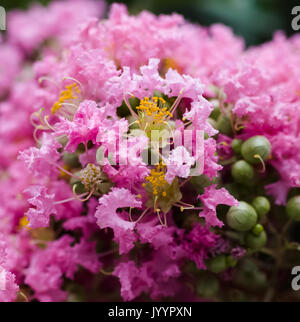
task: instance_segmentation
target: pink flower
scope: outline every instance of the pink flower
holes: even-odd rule
[[[15,275],[7,271],[3,268],[0,265],[0,302],[12,302],[16,299],[17,295],[17,292],[19,288],[15,282]]]
[[[55,194],[48,194],[46,187],[41,185],[32,186],[26,190],[24,192],[29,194],[32,198],[28,199],[29,203],[37,208],[31,208],[27,211],[26,215],[29,221],[29,227],[34,228],[45,227],[49,226],[50,215],[54,214],[53,215],[57,214],[57,210],[55,208],[54,204],[54,200]]]
[[[9,14],[10,28],[8,28],[8,37],[11,42],[15,44],[21,49],[28,54],[39,47],[45,41],[54,37],[64,43],[67,39],[71,38],[70,34],[74,34],[74,27],[84,21],[89,17],[97,17],[104,9],[104,3],[101,1],[97,2],[92,1],[72,0],[62,2],[56,1],[51,3],[47,8],[39,5],[34,5],[26,12],[18,11],[16,10]]]
[[[7,243],[4,239],[4,235],[0,234],[0,302],[11,302],[15,300],[17,295],[17,292],[19,288],[16,283],[15,280],[15,275],[8,271],[6,268],[7,263],[6,263],[8,255],[7,252]]]
[[[209,258],[209,254],[212,253],[217,244],[217,242],[221,237],[212,232],[206,227],[198,223],[193,226],[191,231],[184,237],[183,243],[183,247],[187,254],[188,258],[194,261],[198,269],[206,269],[205,260]]]
[[[22,54],[18,50],[16,47],[6,44],[1,43],[1,38],[0,41],[0,99],[9,89],[12,84],[17,73],[19,72],[22,58]]]
[[[137,237],[134,231],[135,223],[131,222],[124,218],[126,216],[128,219],[128,213],[124,212],[118,215],[117,209],[120,208],[130,207],[135,208],[140,208],[142,204],[141,201],[137,201],[135,196],[128,190],[124,188],[112,188],[110,193],[101,197],[99,200],[99,205],[96,211],[95,216],[97,219],[97,223],[100,228],[111,228],[114,232],[114,237],[115,241],[119,243],[119,250],[120,254],[126,253],[133,248],[133,244]]]
[[[272,195],[275,200],[275,204],[278,205],[285,205],[286,203],[288,193],[290,188],[289,184],[281,180],[282,181],[280,181],[267,185],[264,187],[268,195]]]
[[[96,144],[96,140],[98,133],[99,129],[105,125],[105,116],[102,110],[98,108],[96,102],[87,100],[81,103],[74,117],[73,122],[66,119],[61,119],[59,123],[56,125],[56,129],[55,136],[67,135],[69,139],[68,143],[65,149],[70,152],[75,152],[79,144],[82,143],[87,144],[89,140]]]
[[[64,275],[68,278],[73,279],[79,264],[80,265],[95,273],[96,273],[100,267],[95,250],[95,243],[89,243],[83,240],[79,244],[75,244],[72,248],[71,244],[75,241],[70,236],[66,235],[52,242],[49,242],[46,249],[38,249],[33,255],[29,266],[26,273],[25,283],[29,285],[35,292],[34,297],[42,301],[62,301],[66,300],[67,293],[61,289]]]
[[[165,176],[166,181],[167,181],[170,185],[176,176],[184,178],[187,178],[189,175],[191,166],[195,163],[195,160],[186,149],[185,147],[181,146],[175,148],[175,149],[171,151],[170,155],[166,161],[167,165],[167,172]]]
[[[212,226],[216,226],[221,227],[225,224],[217,218],[216,207],[220,204],[224,204],[230,206],[234,206],[238,205],[238,201],[231,196],[226,189],[222,188],[217,190],[216,185],[212,185],[205,188],[205,191],[203,195],[199,195],[198,197],[203,204],[203,211],[199,213],[199,217],[204,217],[207,225]]]
[[[61,156],[57,150],[61,147],[61,144],[57,142],[53,136],[49,134],[44,132],[42,138],[41,148],[32,147],[24,151],[20,152],[19,159],[24,161],[28,168],[35,176],[46,175],[51,175],[55,169],[55,165]]]
[[[145,290],[146,292],[147,288],[147,280],[145,275],[146,274],[142,275],[140,270],[136,266],[134,261],[129,261],[127,262],[121,262],[115,269],[112,275],[119,277],[121,284],[121,292],[122,298],[126,301],[131,301],[139,295]]]

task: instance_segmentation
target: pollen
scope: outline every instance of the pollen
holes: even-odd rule
[[[181,69],[177,63],[173,58],[166,58],[163,62],[163,72],[166,73],[170,68],[174,70],[178,71],[178,73],[181,73]]]
[[[146,97],[140,101],[140,105],[136,107],[138,111],[139,111],[141,116],[145,116],[149,119],[149,123],[160,124],[164,122],[167,117],[173,117],[173,115],[169,112],[167,107],[166,106],[166,101],[161,97],[155,97],[155,96],[150,99],[149,97]]]
[[[79,86],[75,83],[73,83],[64,87],[66,88],[62,91],[61,90],[60,96],[57,102],[55,102],[51,109],[52,114],[54,114],[58,111],[60,110],[64,103],[68,102],[72,100],[78,99],[78,94],[80,94],[80,90]]]
[[[20,219],[19,224],[19,226],[22,227],[27,227],[29,223],[29,222],[26,216],[24,216]]]
[[[167,195],[165,189],[168,184],[166,180],[165,179],[165,167],[161,162],[160,164],[150,171],[150,175],[146,177],[146,181],[150,182],[152,186],[153,195],[158,196],[166,197]]]
[[[62,170],[61,169],[59,174],[60,178],[67,178],[65,179],[69,178],[69,175],[65,172]],[[65,164],[64,166],[63,164],[63,169],[67,170],[68,172],[70,169],[70,167],[69,166]]]
[[[91,190],[97,185],[102,182],[101,181],[100,176],[101,176],[101,172],[100,168],[93,164],[89,163],[84,169],[80,171],[80,175],[81,181],[88,190]]]

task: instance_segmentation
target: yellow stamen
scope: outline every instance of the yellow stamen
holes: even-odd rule
[[[28,226],[29,222],[26,216],[24,216],[20,219],[19,224],[19,225],[21,228],[26,227]]]
[[[52,114],[54,114],[58,111],[59,111],[63,104],[73,99],[78,99],[78,96],[75,95],[75,93],[79,94],[80,93],[80,89],[78,85],[79,84],[73,83],[72,84],[65,86],[65,90],[61,91],[60,96],[57,102],[55,102],[51,109]]]
[[[148,181],[152,186],[152,190],[154,195],[156,196],[161,195],[162,197],[166,197],[167,195],[165,189],[168,184],[166,180],[165,179],[165,167],[166,166],[161,163],[160,163],[155,168],[150,170],[150,175],[146,177],[146,181]],[[142,185],[145,186],[145,183]]]
[[[173,116],[168,110],[166,106],[165,107],[166,102],[163,98],[153,97],[150,100],[149,97],[146,97],[140,101],[140,105],[135,108],[140,112],[140,116],[145,116],[145,115],[153,119],[151,120],[154,124],[158,124],[163,123],[165,118],[169,117],[173,117]]]

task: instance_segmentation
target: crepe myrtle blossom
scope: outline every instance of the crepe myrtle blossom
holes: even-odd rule
[[[47,8],[40,5],[35,4],[27,11],[14,10],[8,14],[8,19],[9,23],[8,34],[9,41],[27,55],[29,55],[47,42],[53,42],[53,46],[54,48],[56,43],[59,46],[68,43],[71,39],[77,27],[88,18],[99,17],[103,14],[105,7],[104,2],[100,1],[67,0],[62,2],[58,1],[51,2]]]
[[[10,302],[15,300],[17,296],[17,292],[19,288],[15,281],[15,275],[8,271],[6,265],[7,257],[7,243],[5,240],[5,236],[1,234],[0,237],[0,301],[3,302]]]
[[[113,121],[107,111],[99,106],[94,101],[86,100],[82,96],[82,102],[77,105],[73,103],[66,104],[64,113],[59,115],[59,121],[50,126],[47,116],[44,117],[47,132],[43,133],[40,149],[33,148],[21,153],[20,158],[26,162],[29,168],[35,175],[55,173],[55,169],[63,172],[74,180],[79,182],[86,190],[83,195],[88,198],[94,194],[103,195],[102,189],[105,179],[100,178],[108,175],[107,181],[113,184],[121,185],[128,181],[126,174],[126,168],[138,165],[137,171],[129,184],[135,184],[136,194],[141,196],[146,205],[141,214],[139,221],[149,212],[153,212],[157,214],[159,220],[163,225],[167,225],[167,214],[173,206],[182,208],[187,205],[181,201],[182,197],[180,188],[184,182],[180,183],[179,178],[189,179],[191,168],[199,158],[205,163],[204,154],[205,145],[202,144],[200,151],[193,151],[194,139],[200,131],[205,131],[209,135],[214,135],[216,132],[207,121],[211,109],[210,105],[202,96],[204,88],[200,81],[189,76],[182,75],[171,69],[166,74],[164,78],[159,75],[159,60],[151,59],[148,65],[141,67],[140,74],[133,74],[127,69],[118,77],[114,76],[106,81],[107,95],[120,96],[119,104],[123,103],[128,112],[128,117],[133,120],[130,124],[124,119]],[[89,157],[89,143],[97,147],[96,160],[102,162],[100,166],[92,163],[94,157],[80,173],[75,174],[65,169],[61,161],[61,153],[57,150],[61,148],[68,153],[77,153],[81,143],[85,154]],[[166,159],[161,155],[162,148],[171,147],[178,138],[172,134],[176,130],[176,114],[182,100],[189,99],[192,103],[187,108],[180,126],[181,131],[188,127],[191,134],[189,138],[184,135],[185,146],[177,146]],[[73,83],[61,92],[59,101],[53,105],[52,113],[59,113],[67,100],[77,99],[77,93],[82,95],[78,83]],[[148,151],[156,156],[158,162],[153,168],[144,163],[142,153]],[[168,142],[161,142],[162,131],[167,131],[171,133]],[[45,214],[48,222],[50,214],[56,215],[56,210],[51,206]],[[115,168],[111,165],[112,153],[112,146],[116,153],[113,160],[117,161]],[[197,175],[208,172],[203,164]],[[64,136],[67,140],[65,144],[58,143]],[[74,199],[76,197],[76,188],[77,184],[73,184]],[[137,103],[134,108],[131,104],[133,97]],[[159,133],[157,137],[153,139],[153,132]],[[123,165],[124,155],[128,162]],[[207,154],[207,164],[211,162]],[[99,158],[99,151],[103,159]],[[33,209],[27,214],[32,214]],[[202,122],[198,122],[201,116]]]
[[[265,268],[270,273],[275,267],[280,274],[288,274],[278,255],[287,251],[296,256],[284,256],[285,261],[290,264],[289,258],[297,258],[298,245],[289,228],[299,217],[300,154],[299,83],[299,35],[289,39],[277,32],[271,42],[245,50],[242,40],[234,36],[229,28],[219,25],[202,27],[187,22],[178,14],[157,16],[145,11],[135,16],[129,15],[124,5],[113,4],[106,19],[98,19],[102,3],[71,1],[52,3],[47,9],[37,6],[29,14],[11,13],[12,28],[0,44],[4,65],[0,69],[0,143],[5,147],[0,152],[0,192],[3,201],[0,206],[0,301],[91,301],[110,298],[127,301],[151,299],[162,300],[171,298],[175,300],[226,299],[236,296],[236,290],[243,290],[243,299],[257,300],[280,296],[276,290],[284,289],[276,277],[266,284]],[[36,22],[29,23],[17,36],[18,24],[38,16]],[[42,18],[46,21],[39,29],[35,24]]]
[[[188,216],[189,211],[197,211],[205,218],[208,225],[220,225],[217,220],[215,208],[220,203],[231,205],[236,204],[234,198],[230,198],[225,189],[217,190],[215,186],[210,187],[210,197],[204,194],[202,199],[203,207],[199,207],[185,201],[184,188],[192,176],[213,175],[222,167],[217,165],[216,146],[212,137],[216,132],[207,120],[212,109],[210,103],[203,98],[204,87],[199,80],[170,69],[164,77],[159,74],[159,59],[151,59],[147,65],[140,68],[140,73],[131,72],[127,67],[118,75],[107,79],[104,84],[107,99],[107,103],[86,99],[84,85],[73,77],[68,78],[50,110],[42,110],[34,115],[40,120],[42,126],[35,123],[41,132],[41,137],[36,136],[38,147],[32,147],[20,153],[20,160],[25,162],[29,170],[35,177],[35,183],[24,192],[31,197],[27,200],[31,205],[25,214],[27,222],[24,226],[28,230],[52,228],[52,221],[63,221],[65,230],[80,229],[85,238],[100,229],[106,233],[109,228],[113,233],[113,239],[119,247],[119,254],[123,256],[136,249],[136,244],[150,244],[156,252],[167,252],[173,259],[166,259],[165,267],[166,271],[157,280],[158,285],[152,285],[158,272],[151,262],[144,263],[150,282],[141,289],[150,290],[153,297],[171,294],[175,289],[163,290],[168,279],[176,280],[180,275],[180,265],[176,262],[188,258],[195,258],[186,254],[187,249],[181,249],[179,241],[184,232],[174,225],[173,212],[178,209],[181,216]],[[25,281],[36,292],[35,297],[42,301],[65,298],[65,293],[61,290],[62,282],[61,276],[65,273],[70,279],[73,275],[65,270],[63,261],[51,267],[51,272],[45,272],[46,267],[38,264],[44,257],[42,250],[31,262]],[[34,268],[40,267],[49,281],[54,280],[49,284],[37,285],[31,273]],[[98,198],[98,207],[92,206],[87,217],[80,215],[82,211],[81,203],[94,204]],[[158,160],[155,164],[147,163],[148,153]],[[172,244],[173,254],[168,250],[163,250],[166,242]],[[194,167],[201,161],[202,165],[193,173]],[[123,294],[125,299],[131,299],[136,296]],[[124,117],[119,117],[117,113],[122,108]],[[202,254],[203,260],[211,255]],[[213,199],[214,193],[218,194],[219,198]],[[48,243],[47,252],[53,247]],[[61,241],[52,241],[53,246]],[[167,131],[168,136],[161,140]],[[105,105],[110,102],[110,109]],[[72,242],[68,240],[66,247]]]
[[[270,146],[270,152],[267,159],[261,160],[263,169],[269,165],[275,168],[280,177],[278,181],[266,185],[266,191],[274,197],[277,204],[285,204],[289,188],[299,187],[299,134],[299,98],[298,91],[299,83],[293,66],[297,66],[298,57],[293,52],[299,48],[299,42],[296,37],[290,40],[286,39],[282,33],[276,33],[272,41],[263,45],[252,49],[245,53],[244,57],[215,72],[213,76],[214,82],[224,91],[225,105],[223,105],[223,112],[227,117],[231,114],[233,128],[239,139],[245,140],[260,136],[269,142],[261,143]],[[274,68],[274,63],[278,57],[278,48],[287,55],[278,68]],[[288,69],[290,72],[289,77],[285,76]]]
[[[233,60],[241,55],[244,47],[243,40],[235,36],[229,28],[220,24],[216,24],[209,27],[202,27],[185,21],[183,16],[177,14],[156,16],[150,12],[144,11],[137,15],[130,15],[123,4],[115,3],[110,8],[107,19],[100,21],[93,19],[86,22],[74,39],[74,48],[79,49],[74,53],[74,70],[77,68],[75,77],[84,83],[90,82],[86,74],[91,72],[95,61],[93,53],[103,52],[103,57],[118,69],[123,69],[126,65],[136,72],[152,58],[160,59],[159,71],[164,74],[171,68],[183,74],[199,77],[207,84],[209,77],[216,67]],[[89,60],[90,68],[82,68],[85,60]],[[104,64],[101,71],[99,65],[98,74],[108,69]]]

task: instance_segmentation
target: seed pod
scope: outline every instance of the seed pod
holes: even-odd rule
[[[245,160],[252,164],[257,164],[261,162],[261,160],[265,161],[269,158],[271,151],[271,145],[269,141],[266,137],[262,136],[254,136],[249,139],[243,143],[241,150],[242,155]]]
[[[231,147],[235,154],[239,154],[241,153],[241,149],[243,142],[242,140],[238,139],[234,139],[233,141],[232,139],[231,146]]]
[[[286,206],[286,213],[289,218],[295,221],[300,221],[300,195],[294,197],[289,200]]]
[[[220,132],[220,133],[224,134],[228,136],[232,136],[233,135],[233,131],[231,123],[229,118],[228,117],[221,114],[222,115],[219,115],[217,122],[217,128]]]
[[[253,227],[252,232],[253,234],[258,236],[259,235],[264,231],[264,227],[260,224],[257,224]]]
[[[271,208],[271,206],[269,200],[265,197],[261,196],[257,196],[252,202],[252,205],[256,211],[259,217],[260,218],[264,217],[267,213],[268,214]]]
[[[227,269],[227,265],[226,256],[224,255],[217,255],[217,256],[210,259],[207,263],[207,268],[212,272],[217,274],[221,272],[222,272]]]
[[[243,184],[248,185],[252,183],[254,178],[254,170],[252,166],[250,164],[243,160],[239,160],[233,164],[231,172],[232,176],[236,182]]]
[[[254,208],[246,202],[240,201],[238,206],[235,206],[231,207],[227,213],[226,217],[228,225],[232,228],[238,231],[247,231],[251,229],[256,223],[257,219],[257,214]]]
[[[258,235],[254,234],[251,232],[246,235],[246,243],[249,248],[256,250],[261,248],[265,246],[267,242],[267,236],[265,231],[264,230]]]

